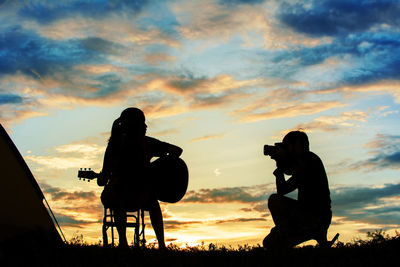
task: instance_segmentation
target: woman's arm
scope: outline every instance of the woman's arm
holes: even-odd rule
[[[183,149],[175,145],[165,142],[163,142],[157,139],[150,137],[146,136],[147,143],[150,145],[152,154],[151,156],[154,157],[160,157],[168,155],[176,157],[178,157],[182,154],[183,150]]]
[[[102,170],[97,180],[97,184],[100,186],[104,186],[107,184],[109,175],[110,175],[111,171],[111,151],[110,144],[108,144],[106,149],[105,152],[104,157]]]

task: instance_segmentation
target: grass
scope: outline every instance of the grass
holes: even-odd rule
[[[279,252],[266,251],[258,246],[241,246],[237,248],[213,245],[181,248],[170,246],[168,251],[159,251],[153,248],[139,249],[131,248],[127,249],[111,248],[104,248],[98,245],[87,245],[79,238],[72,240],[66,245],[62,247],[40,246],[27,246],[2,251],[0,255],[0,266],[7,266],[166,266],[297,266],[399,266],[400,244],[400,234],[390,237],[381,230],[368,234],[368,240],[356,240],[346,244],[339,242],[332,248],[326,249],[311,246],[307,246]]]

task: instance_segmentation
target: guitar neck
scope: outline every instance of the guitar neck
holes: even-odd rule
[[[93,179],[98,178],[100,175],[100,173],[97,173],[90,169],[82,169],[82,168],[78,171],[78,175],[77,175],[80,180],[83,179],[85,181],[86,178],[89,181]]]

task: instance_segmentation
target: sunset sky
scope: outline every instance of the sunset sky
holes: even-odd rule
[[[31,169],[55,214],[67,239],[82,233],[87,242],[95,243],[101,240],[101,222],[103,211],[99,197],[102,189],[95,184],[79,181],[76,177],[79,168],[88,166],[99,172],[112,123],[126,107],[134,106],[142,109],[147,117],[148,135],[184,148],[182,157],[188,165],[190,176],[188,192],[181,202],[174,204],[162,204],[167,241],[179,245],[215,242],[219,244],[232,245],[261,243],[273,224],[267,205],[268,196],[275,192],[274,161],[262,154],[263,145],[279,142],[289,130],[302,129],[309,135],[311,150],[320,156],[328,173],[332,200],[333,220],[328,237],[341,233],[341,242],[364,237],[367,231],[383,229],[390,233],[400,227],[400,0],[372,0],[280,1],[276,0],[98,1],[13,1],[1,0],[0,5],[0,113],[1,121]],[[150,243],[155,240],[147,215],[147,238]]]

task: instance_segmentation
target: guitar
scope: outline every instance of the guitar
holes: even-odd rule
[[[98,178],[100,175],[100,173],[97,173],[92,170],[90,169],[92,168],[80,168],[80,170],[78,170],[78,175],[77,175],[80,181],[82,179],[84,182],[86,178],[88,181],[89,182],[94,179]]]
[[[159,158],[150,164],[150,168],[149,175],[152,182],[152,187],[156,194],[159,201],[170,203],[175,203],[181,200],[184,196],[187,190],[189,175],[187,165],[181,158],[165,156]],[[83,180],[87,179],[89,181],[99,177],[100,173],[95,172],[89,168],[81,168],[78,172],[78,178]]]

